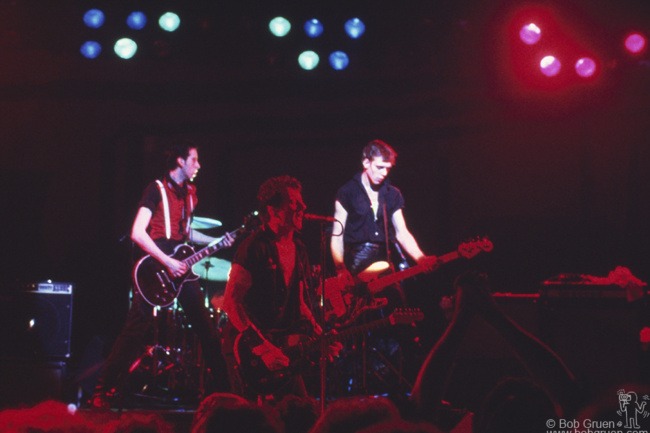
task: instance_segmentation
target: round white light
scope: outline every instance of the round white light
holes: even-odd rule
[[[124,38],[117,40],[114,46],[114,51],[120,58],[125,59],[129,59],[133,57],[136,53],[138,48],[136,42],[131,39],[127,38]]]

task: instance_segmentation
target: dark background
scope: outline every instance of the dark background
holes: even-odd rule
[[[425,252],[443,254],[474,235],[488,235],[496,249],[474,262],[490,273],[497,291],[536,292],[542,280],[563,273],[585,273],[604,276],[617,265],[627,266],[641,279],[648,280],[650,229],[649,71],[647,55],[634,58],[623,53],[621,41],[626,29],[650,30],[650,6],[646,0],[615,0],[540,2],[554,11],[603,60],[599,77],[586,83],[566,82],[554,87],[520,79],[512,66],[507,31],[517,3],[505,1],[304,1],[296,5],[280,2],[197,1],[176,8],[183,21],[177,34],[164,35],[151,24],[139,36],[143,42],[134,60],[118,60],[107,45],[100,59],[84,60],[77,49],[89,34],[106,41],[124,32],[122,7],[111,2],[46,2],[1,0],[0,9],[0,126],[3,154],[0,176],[4,252],[0,277],[5,291],[45,279],[75,283],[73,354],[79,356],[92,336],[99,335],[109,343],[120,327],[127,307],[132,253],[128,233],[143,186],[162,173],[159,155],[166,144],[185,137],[199,144],[202,169],[196,181],[201,199],[196,214],[221,220],[225,229],[234,229],[253,208],[257,187],[267,177],[288,173],[301,179],[310,213],[331,214],[336,190],[360,168],[360,150],[367,141],[378,137],[392,144],[400,154],[391,178],[405,195],[407,222]],[[296,24],[286,39],[272,39],[266,28],[269,18],[281,14],[300,22],[315,15],[338,26],[311,43]],[[348,49],[352,65],[337,73],[323,63],[315,72],[300,71],[295,61],[299,48]],[[415,283],[414,302],[435,305],[438,293],[448,293],[452,277],[468,265],[454,265]],[[105,28],[94,33],[82,27],[81,16],[88,6],[102,6],[109,17]],[[355,13],[365,19],[368,32],[358,41],[345,40],[339,25]],[[320,260],[318,225],[306,224],[304,232],[314,263]],[[176,3],[154,1],[133,3],[152,14]]]

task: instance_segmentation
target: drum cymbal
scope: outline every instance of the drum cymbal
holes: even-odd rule
[[[194,264],[192,267],[193,272],[201,279],[209,281],[227,281],[228,276],[231,266],[231,262],[227,260],[214,257],[207,257]]]
[[[210,229],[220,227],[222,226],[222,223],[218,220],[205,217],[197,216],[193,216],[190,226],[194,229]]]

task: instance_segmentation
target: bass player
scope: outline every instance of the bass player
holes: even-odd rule
[[[358,173],[338,190],[335,203],[333,235],[331,239],[331,252],[337,276],[349,284],[354,284],[354,277],[374,263],[388,260],[389,251],[396,242],[417,264],[423,264],[432,271],[437,265],[435,256],[425,256],[414,237],[408,229],[403,212],[404,200],[400,190],[391,184],[388,178],[389,173],[396,163],[397,153],[390,145],[381,140],[376,139],[368,143],[362,150],[362,172]]]
[[[427,272],[438,266],[437,257],[425,255],[407,226],[403,212],[404,200],[400,190],[391,184],[388,178],[389,173],[396,163],[397,153],[390,145],[376,138],[363,148],[361,161],[363,169],[341,187],[336,194],[333,228],[330,247],[336,274],[335,280],[338,285],[351,287],[357,285],[366,269],[381,262],[388,268],[392,267],[391,255],[399,254],[401,262],[406,263],[402,250]],[[394,284],[381,293],[382,305],[373,295],[355,290],[348,291],[354,299],[346,302],[350,311],[362,312],[384,306],[383,310],[377,310],[376,314],[386,314],[396,307],[406,305],[406,300],[400,285]],[[367,346],[386,347],[389,354],[400,354],[405,350],[418,351],[416,335],[403,332],[395,338],[374,333]],[[340,362],[348,362],[353,370],[361,370],[360,377],[354,378],[360,385],[360,392],[369,392],[365,379],[367,363],[365,354],[361,354],[361,361],[357,359],[360,355],[353,350],[344,352]],[[348,323],[357,319],[357,314],[350,313]],[[361,320],[367,320],[372,317],[365,313]],[[350,385],[346,384],[341,388],[350,389]],[[393,350],[400,345],[402,350]],[[402,360],[391,360],[402,364]],[[365,341],[359,346],[366,347]],[[416,359],[416,355],[407,358]],[[363,367],[358,367],[359,361]]]

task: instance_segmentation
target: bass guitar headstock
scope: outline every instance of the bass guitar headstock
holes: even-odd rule
[[[424,314],[421,309],[417,308],[397,308],[390,314],[389,319],[391,325],[402,324],[409,324],[415,322],[422,321],[424,318]]]
[[[491,252],[493,249],[493,243],[486,237],[482,237],[470,241],[464,242],[460,244],[457,250],[460,256],[464,258],[468,259],[472,258],[481,252]]]

